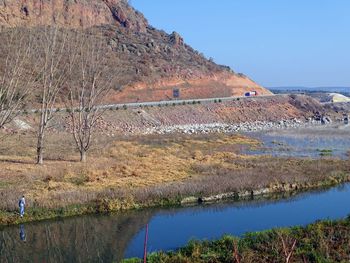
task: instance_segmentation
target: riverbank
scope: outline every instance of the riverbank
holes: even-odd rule
[[[148,257],[147,262],[151,263],[156,262],[162,262],[166,263],[171,262],[214,263],[232,263],[257,262],[261,263],[268,262],[348,262],[350,251],[350,217],[345,219],[336,221],[320,221],[305,227],[297,227],[278,229],[255,233],[247,233],[241,238],[230,236],[226,236],[219,240],[213,241],[192,241],[186,247],[182,248],[175,252],[161,252],[150,254]],[[126,259],[122,263],[136,263],[141,262],[141,259]]]
[[[102,136],[97,138],[95,144],[104,146],[103,150],[93,149],[89,157],[89,162],[85,164],[74,161],[74,148],[69,147],[69,138],[64,134],[53,134],[46,150],[54,148],[44,166],[36,166],[30,158],[32,149],[29,144],[25,144],[30,138],[9,137],[7,156],[0,157],[1,178],[0,225],[7,225],[40,220],[94,213],[102,213],[159,206],[170,206],[191,205],[203,202],[213,202],[224,199],[245,199],[253,196],[266,195],[282,192],[296,192],[314,188],[331,186],[349,181],[350,165],[349,161],[330,157],[316,159],[304,158],[281,158],[269,156],[255,156],[242,154],[243,149],[252,149],[260,147],[261,142],[250,137],[237,134],[184,135],[125,137],[117,141]],[[28,206],[24,219],[18,218],[17,201],[22,194],[26,195]],[[60,141],[61,148],[57,149],[57,141]]]
[[[63,207],[54,208],[38,207],[34,207],[27,209],[24,217],[20,218],[18,212],[12,211],[0,211],[0,227],[47,220],[54,219],[81,216],[91,214],[107,214],[131,210],[167,207],[182,207],[193,206],[205,203],[212,203],[224,201],[239,201],[261,199],[267,200],[278,198],[284,193],[284,197],[296,195],[300,193],[312,190],[316,190],[327,189],[337,185],[344,183],[350,182],[350,176],[337,175],[326,180],[318,182],[314,184],[300,184],[296,183],[292,184],[277,184],[272,186],[272,188],[267,188],[224,193],[209,196],[205,196],[200,194],[196,196],[188,196],[182,195],[153,198],[135,201],[134,198],[141,192],[133,192],[125,198],[111,199],[107,198],[95,200],[92,203],[71,205]]]

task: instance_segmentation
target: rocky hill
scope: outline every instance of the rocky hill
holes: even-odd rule
[[[230,68],[216,64],[185,43],[184,39],[177,33],[168,34],[151,26],[140,12],[131,7],[127,0],[39,0],[0,0],[0,26],[4,28],[20,27],[29,28],[34,28],[44,25],[56,24],[64,28],[85,30],[91,27],[98,27],[103,30],[108,42],[111,52],[106,55],[115,57],[116,63],[122,70],[122,75],[114,86],[122,90],[116,90],[108,97],[109,102],[129,102],[163,100],[172,99],[174,88],[179,89],[180,98],[194,98],[217,97],[240,95],[247,91],[256,91],[260,94],[267,94],[271,93],[242,74],[236,74]]]

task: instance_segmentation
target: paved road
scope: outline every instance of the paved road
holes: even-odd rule
[[[211,103],[229,101],[241,99],[245,100],[254,99],[260,99],[279,96],[280,97],[284,96],[288,96],[288,94],[274,94],[272,95],[264,95],[247,97],[243,96],[229,97],[213,98],[197,99],[175,100],[162,101],[146,102],[126,103],[110,104],[98,106],[99,109],[124,108],[137,108],[149,106],[157,106],[174,105],[172,104],[181,105],[187,104],[202,103],[200,104]],[[37,109],[33,109],[28,112],[33,113],[41,111]],[[66,111],[66,108],[60,108],[59,112]],[[56,109],[53,110],[56,111]]]
[[[266,95],[247,97],[241,96],[233,97],[211,98],[201,99],[197,99],[175,100],[162,101],[148,102],[130,103],[120,104],[111,104],[100,106],[100,108],[117,108],[115,107],[121,108],[125,107],[130,108],[135,108],[147,106],[148,106],[171,105],[176,104],[176,105],[191,104],[194,102],[199,103],[197,102],[204,103],[210,103],[219,102],[230,101],[240,99],[255,99],[272,97],[279,96],[286,96],[286,94],[280,94],[276,95]]]

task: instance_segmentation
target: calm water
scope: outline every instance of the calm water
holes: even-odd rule
[[[335,219],[344,217],[350,214],[350,183],[339,187],[327,190],[300,194],[293,197],[276,200],[258,200],[230,203],[224,203],[193,207],[173,209],[159,209],[125,213],[121,215],[97,216],[90,216],[30,224],[5,228],[0,231],[0,262],[118,262],[122,257],[142,256],[145,225],[149,223],[149,251],[175,249],[186,244],[191,239],[213,239],[218,238],[225,234],[241,235],[249,231],[258,231],[275,227],[299,225],[304,225],[320,219]]]
[[[262,147],[254,150],[246,151],[246,153],[259,155],[264,154],[281,157],[305,157],[318,158],[322,157],[322,151],[327,151],[327,157],[334,157],[344,159],[349,159],[350,143],[350,125],[334,125],[332,126],[323,126],[295,129],[289,129],[274,131],[266,131],[250,133],[248,135],[256,138],[263,142]]]

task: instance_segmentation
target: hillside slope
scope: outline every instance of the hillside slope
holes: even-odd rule
[[[350,103],[348,106],[342,105],[338,106],[329,104],[323,105],[316,100],[308,96],[300,95],[278,95],[258,98],[235,99],[214,103],[194,103],[157,106],[148,106],[127,109],[111,107],[98,122],[96,127],[96,131],[104,133],[111,137],[114,134],[139,134],[164,132],[169,129],[169,133],[176,132],[181,132],[192,129],[192,128],[220,132],[231,132],[223,127],[246,124],[246,128],[255,126],[259,130],[269,123],[280,124],[285,121],[292,125],[296,121],[300,124],[316,120],[320,121],[320,116],[325,116],[335,122],[343,121],[344,114],[349,114],[350,110]],[[38,114],[23,114],[17,118],[14,122],[6,127],[5,131],[9,133],[24,132],[35,132]],[[71,132],[71,122],[69,117],[65,111],[63,109],[53,121],[51,129],[57,132]],[[269,126],[265,126],[265,128],[272,129],[279,125]]]
[[[122,76],[114,86],[122,89],[121,91],[115,91],[109,98],[109,102],[126,102],[163,100],[173,98],[173,88],[179,89],[181,98],[194,98],[219,97],[241,95],[247,91],[255,90],[260,94],[269,94],[270,92],[242,74],[237,74],[227,67],[218,65],[208,59],[185,43],[183,38],[177,33],[168,34],[149,25],[143,15],[130,6],[126,0],[28,0],[24,1],[16,0],[10,1],[0,0],[0,26],[4,28],[19,27],[33,28],[54,23],[64,28],[71,29],[71,28],[83,30],[90,27],[101,27],[108,40],[108,44],[113,53],[108,55],[118,59],[118,66],[122,71]]]

